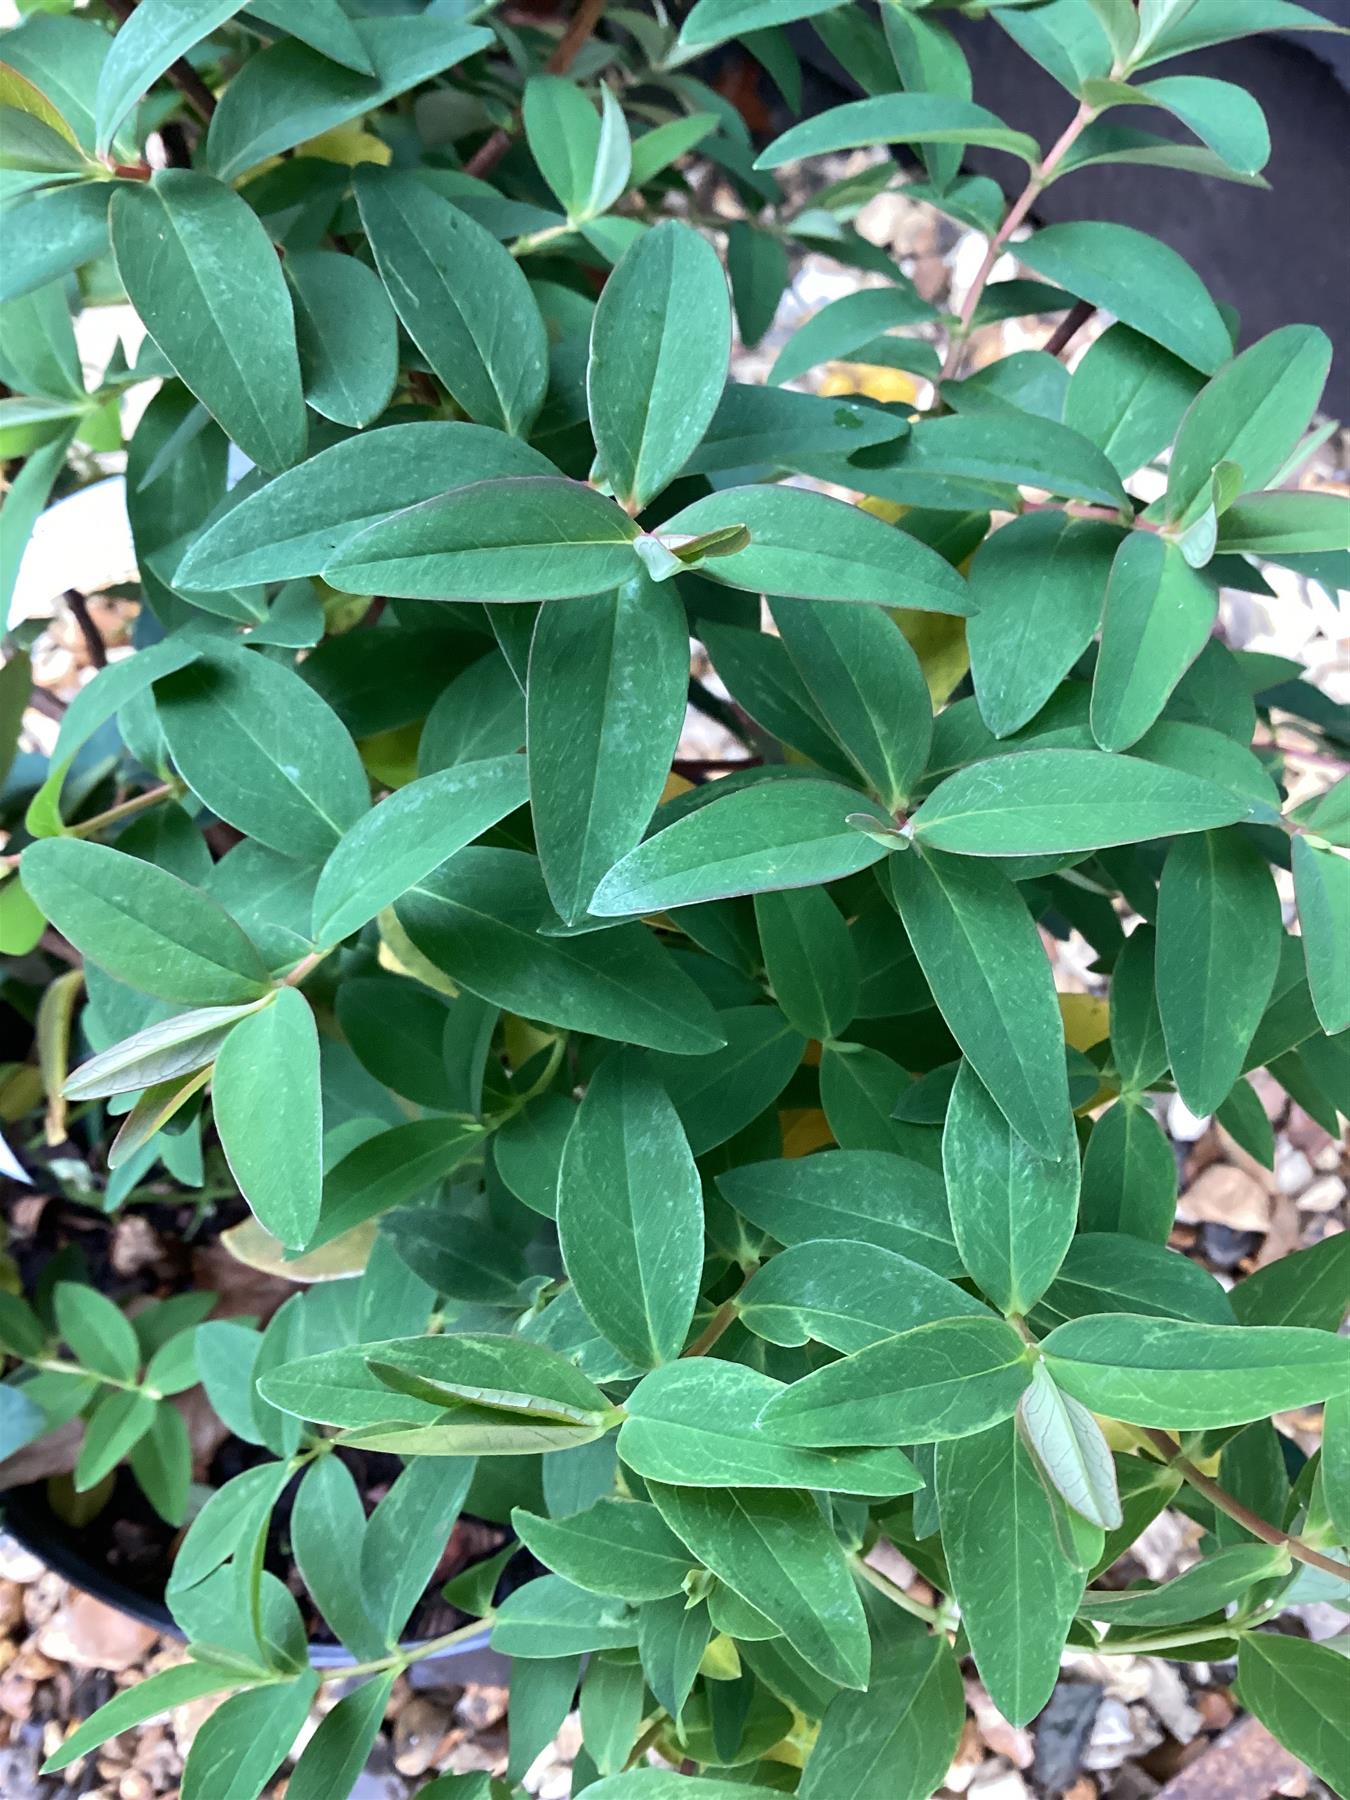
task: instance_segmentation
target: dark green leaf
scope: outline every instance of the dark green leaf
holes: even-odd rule
[[[284,268],[294,294],[298,350],[306,402],[325,417],[354,428],[371,424],[390,403],[397,377],[397,319],[383,286],[374,272],[354,258],[325,249],[288,254]]]
[[[475,421],[522,437],[540,408],[547,383],[547,342],[542,318],[519,265],[488,231],[409,172],[394,172],[366,163],[355,174],[355,193],[376,263],[404,327],[465,413]]]
[[[1205,646],[1217,611],[1218,594],[1210,580],[1189,565],[1179,547],[1154,534],[1136,531],[1127,536],[1115,557],[1105,598],[1101,646],[1093,681],[1091,720],[1094,738],[1104,750],[1122,750],[1137,742],[1158,717],[1178,682]]]
[[[1344,1660],[1332,1646],[1272,1633],[1244,1634],[1239,1649],[1238,1680],[1241,1700],[1293,1754],[1309,1764],[1334,1790],[1350,1787],[1350,1733],[1346,1725],[1344,1704]]]
[[[294,988],[282,988],[271,1005],[251,1014],[231,1031],[217,1055],[212,1091],[214,1117],[230,1167],[252,1210],[266,1228],[288,1246],[301,1247],[308,1241],[319,1219],[322,1183],[322,1121],[318,1036],[309,1004]]]
[[[519,1507],[512,1511],[512,1524],[524,1543],[552,1569],[577,1586],[597,1594],[614,1594],[631,1602],[647,1602],[680,1593],[692,1563],[688,1553],[651,1505],[607,1497],[584,1511],[562,1519],[548,1520]]]
[[[1350,1376],[1350,1344],[1328,1333],[1294,1327],[1235,1327],[1112,1314],[1074,1320],[1056,1329],[1041,1346],[1057,1383],[1097,1413],[1133,1424],[1191,1430],[1246,1422],[1323,1400]]]
[[[636,241],[609,277],[595,311],[587,380],[588,400],[600,471],[613,491],[634,514],[665,488],[703,437],[721,395],[730,348],[731,324],[726,279],[709,243],[680,221],[667,220]],[[683,345],[698,344],[698,356],[692,369]]]
[[[967,1272],[1004,1314],[1026,1315],[1053,1280],[1074,1235],[1078,1213],[1079,1165],[1071,1123],[1065,1119],[1065,1139],[1058,1162],[1037,1156],[1010,1125],[968,1062],[962,1062],[952,1093],[943,1134],[943,1162],[954,1233]]]
[[[945,93],[885,94],[833,108],[795,126],[773,141],[756,162],[756,167],[772,169],[802,158],[878,144],[907,143],[972,145],[1004,150],[1031,164],[1039,155],[1035,140],[1003,123],[996,115],[966,99]]]
[[[231,189],[193,170],[163,169],[147,184],[127,183],[116,189],[111,209],[111,228],[118,270],[132,303],[175,371],[242,450],[265,469],[277,470],[297,462],[305,451],[306,421],[291,299],[273,246],[255,214]]]
[[[267,975],[256,950],[227,913],[205,894],[150,864],[107,847],[68,838],[32,844],[24,855],[24,884],[47,918],[81,951],[111,975],[155,996],[192,1005],[229,1005],[255,1000],[269,990]]]
[[[1080,1206],[1082,1227],[1087,1231],[1115,1233],[1161,1245],[1166,1241],[1174,1222],[1177,1192],[1177,1167],[1171,1144],[1144,1100],[1127,1095],[1101,1115],[1094,1125],[1084,1158]]]
[[[826,893],[813,889],[797,889],[756,895],[755,914],[768,979],[778,1002],[793,1027],[809,1038],[827,1039],[837,1037],[852,1020],[857,1008],[860,974],[857,952],[842,913]]]
[[[771,1342],[791,1346],[815,1340],[847,1354],[923,1324],[966,1315],[983,1316],[987,1309],[967,1292],[919,1263],[875,1245],[840,1239],[814,1239],[777,1253],[751,1278],[737,1300],[737,1314],[752,1331]]]
[[[1237,832],[1206,832],[1174,844],[1168,852],[1158,896],[1157,969],[1158,1000],[1173,1075],[1184,1102],[1198,1117],[1213,1113],[1236,1082],[1272,991],[1280,954],[1281,910],[1273,876],[1263,857]]]
[[[1201,386],[1201,377],[1185,362],[1124,324],[1114,324],[1091,344],[1072,374],[1065,404],[1064,422],[1098,445],[1123,477],[1133,473],[1169,444],[1186,409]]]
[[[527,733],[530,801],[541,865],[552,902],[566,924],[580,923],[605,872],[637,844],[660,799],[684,720],[689,666],[688,621],[673,584],[658,585],[640,571],[616,590],[542,609],[531,644],[527,698]]]
[[[1350,901],[1350,859],[1299,834],[1293,841],[1294,880],[1309,986],[1321,1025],[1329,1036],[1350,1028],[1350,954],[1345,941],[1345,927]]]
[[[948,856],[905,851],[887,864],[892,891],[907,933],[942,1014],[970,1063],[1014,1129],[1037,1154],[1058,1159],[1065,1151],[1065,1125],[1069,1112],[1063,1031],[1052,978],[1036,929],[1016,889],[995,869]]]
[[[845,1556],[814,1496],[790,1491],[711,1489],[668,1487],[653,1482],[651,1492],[666,1521],[715,1575],[777,1625],[790,1644],[818,1671],[845,1687],[865,1689],[871,1653],[865,1617]]]
[[[480,848],[466,851],[396,902],[397,917],[418,951],[469,991],[518,1014],[573,1030],[587,1031],[680,1054],[706,1054],[720,1044],[712,1008],[693,982],[678,970],[647,927],[639,925],[568,938],[541,937],[536,930],[547,909],[547,896],[537,862],[516,851]]]
[[[585,1312],[604,1337],[639,1367],[651,1367],[677,1357],[683,1348],[696,1303],[702,1256],[703,1224],[700,1180],[677,1113],[659,1083],[632,1057],[610,1056],[593,1077],[569,1133],[559,1171],[557,1217],[563,1259]]]

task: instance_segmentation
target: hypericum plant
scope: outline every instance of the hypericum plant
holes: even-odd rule
[[[1286,809],[1274,712],[1335,747],[1346,727],[1288,662],[1228,649],[1214,630],[1221,582],[1263,594],[1262,558],[1334,581],[1346,565],[1347,501],[1291,489],[1328,365],[1323,335],[1291,325],[1249,346],[1172,249],[1116,223],[1060,223],[1016,245],[1036,280],[989,280],[1043,188],[1091,162],[1146,162],[1256,182],[1269,145],[1259,106],[1235,86],[1155,66],[1249,31],[1323,25],[1285,0],[1059,0],[986,9],[1078,104],[1049,152],[978,105],[944,8],[700,0],[684,19],[586,0],[566,26],[412,0],[109,0],[77,16],[38,11],[5,38],[4,448],[23,455],[5,506],[8,581],[32,518],[117,438],[117,398],[132,380],[160,383],[127,446],[127,500],[140,570],[137,653],[100,671],[67,708],[45,778],[20,763],[1,906],[20,1011],[59,965],[34,945],[49,927],[84,957],[83,1059],[60,1095],[78,975],[43,1013],[49,1139],[111,1207],[139,1195],[159,1162],[207,1204],[233,1178],[255,1215],[250,1252],[312,1280],[267,1327],[206,1322],[191,1354],[222,1421],[258,1455],[196,1515],[168,1589],[192,1659],[125,1691],[65,1743],[50,1768],[175,1702],[228,1689],[187,1759],[186,1800],[252,1800],[292,1749],[320,1678],[292,1594],[261,1566],[271,1511],[297,1474],[290,1537],[311,1596],[366,1678],[327,1714],[288,1781],[288,1800],[337,1800],[363,1763],[397,1672],[437,1647],[400,1640],[474,1480],[515,1498],[514,1534],[550,1570],[493,1605],[499,1558],[454,1595],[514,1661],[509,1772],[432,1783],[456,1800],[512,1792],[579,1692],[585,1741],[573,1791],[618,1800],[795,1792],[804,1800],[913,1800],[940,1786],[963,1724],[962,1656],[1014,1722],[1046,1704],[1066,1648],[1237,1662],[1241,1699],[1334,1787],[1347,1788],[1344,1661],[1334,1648],[1265,1629],[1291,1601],[1343,1597],[1350,1518],[1347,1234],[1273,1263],[1231,1289],[1168,1245],[1177,1173],[1149,1096],[1172,1092],[1268,1161],[1272,1132],[1248,1074],[1262,1068],[1333,1131],[1350,1061],[1350,789]],[[112,1307],[62,1287],[52,1332],[11,1306],[10,1442],[44,1427],[45,1379],[102,1380],[97,1467],[166,1420],[165,1386]],[[851,221],[899,173],[890,158],[791,200],[773,171],[825,152],[903,145],[925,165],[908,191],[989,238],[959,316],[940,315]],[[782,24],[805,16],[866,93],[757,148],[697,60],[738,33],[790,98],[800,74]],[[766,385],[727,384],[729,344],[765,333],[798,248],[884,278],[815,314],[782,348]],[[931,385],[927,407],[824,398],[785,384],[838,358],[908,371]],[[126,294],[150,336],[86,389],[69,311]],[[1165,1506],[1203,1526],[1201,1560],[1161,1587],[1112,1569]],[[1078,932],[1110,979],[1109,1036],[1057,993],[1042,937]],[[1048,346],[965,373],[972,331],[1025,312],[1066,314]],[[672,766],[689,697],[743,737],[746,767]],[[367,1519],[343,1446],[399,1455],[406,1470]],[[1324,1402],[1325,1448],[1307,1461],[1271,1415]],[[968,144],[1023,162],[1012,199],[960,167]],[[902,1551],[937,1598],[922,1602],[876,1567],[879,1544]],[[689,679],[689,637],[704,644],[734,706]],[[1069,374],[1058,355],[1095,310],[1113,319]],[[1138,106],[1173,112],[1200,147],[1137,129]],[[1292,867],[1300,930],[1285,930],[1274,870]]]

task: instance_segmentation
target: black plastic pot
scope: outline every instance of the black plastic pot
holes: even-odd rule
[[[107,1567],[82,1555],[73,1528],[54,1517],[46,1501],[41,1483],[0,1493],[0,1526],[27,1550],[69,1583],[162,1635],[182,1641],[184,1636],[163,1603],[110,1573]],[[460,1643],[438,1650],[419,1660],[425,1663],[456,1663],[456,1680],[507,1685],[510,1661],[489,1648],[489,1631],[487,1627]],[[338,1669],[357,1660],[339,1644],[310,1644],[310,1664],[317,1669]],[[401,1644],[400,1649],[417,1651],[418,1639]]]

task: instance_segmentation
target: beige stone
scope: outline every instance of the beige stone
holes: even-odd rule
[[[39,1651],[54,1661],[85,1669],[125,1670],[145,1658],[159,1639],[156,1631],[86,1594],[73,1590],[65,1602],[42,1628],[37,1639]]]
[[[1236,1231],[1265,1232],[1269,1227],[1271,1216],[1270,1198],[1261,1184],[1251,1175],[1229,1163],[1217,1162],[1206,1168],[1179,1198],[1178,1216],[1189,1223],[1217,1223]]]

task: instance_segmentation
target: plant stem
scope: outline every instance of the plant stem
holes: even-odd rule
[[[287,987],[298,987],[331,952],[337,946],[329,946],[312,952],[302,959],[285,977],[280,985]]]
[[[1272,1546],[1285,1548],[1293,1558],[1343,1580],[1350,1581],[1350,1565],[1325,1555],[1300,1539],[1263,1520],[1193,1464],[1164,1432],[1143,1428],[1137,1434],[1193,1488],[1207,1498],[1218,1509],[1260,1540]]]
[[[85,595],[76,588],[66,588],[63,596],[79,628],[91,662],[95,668],[101,669],[107,666],[107,650],[102,636],[92,618]]]
[[[550,74],[564,74],[594,31],[602,15],[605,0],[582,0],[545,66]],[[465,173],[482,179],[494,168],[510,148],[512,133],[504,128],[497,128],[493,132],[465,166]]]
[[[1096,305],[1079,299],[1060,322],[1042,348],[1047,355],[1058,356],[1066,349],[1078,332],[1096,312]]]
[[[425,1643],[392,1652],[385,1657],[364,1662],[344,1665],[320,1672],[319,1681],[323,1683],[378,1674],[391,1670],[401,1671],[413,1663],[423,1660],[476,1634],[491,1624],[494,1614],[488,1613],[481,1618]]]
[[[1086,127],[1096,116],[1096,109],[1083,102],[1060,137],[1034,169],[1023,190],[1011,204],[1001,224],[990,240],[983,260],[961,307],[958,324],[951,337],[939,379],[945,379],[954,373],[973,325],[974,316],[990,275],[1011,235],[1024,221],[1058,165]]]
[[[210,124],[216,105],[215,96],[186,59],[177,59],[167,71],[167,78],[185,97],[204,123]],[[137,0],[106,0],[109,9],[121,24],[126,24],[136,9]]]
[[[1122,1655],[1151,1654],[1161,1651],[1210,1642],[1216,1638],[1244,1633],[1267,1621],[1279,1610],[1272,1606],[1243,1619],[1232,1619],[1213,1625],[1192,1628],[1178,1632],[1115,1642],[1108,1640],[1094,1647],[1092,1653],[1099,1655]]]
[[[146,1386],[141,1382],[124,1380],[79,1364],[53,1357],[32,1359],[30,1366],[42,1371],[73,1376],[95,1381],[112,1388],[132,1393],[143,1393],[152,1399],[159,1400],[165,1397],[157,1390]]]
[[[1157,524],[1139,517],[1131,517],[1129,513],[1109,506],[1070,501],[1054,500],[1036,501],[1022,500],[1020,512],[1057,511],[1076,518],[1105,520],[1116,524],[1127,523],[1133,528],[1145,531],[1158,532],[1160,528]]]
[[[717,1308],[705,1329],[681,1354],[685,1359],[705,1355],[718,1341],[734,1322],[737,1316],[737,1295],[725,1301]]]
[[[104,827],[136,815],[168,799],[178,799],[186,790],[185,783],[174,780],[138,794],[88,819],[69,826],[63,835],[79,838],[87,838],[94,835]]]
[[[895,1583],[859,1556],[852,1559],[855,1573],[889,1600],[913,1616],[935,1627],[940,1621],[940,1615],[937,1609],[915,1600]]]

